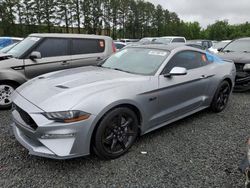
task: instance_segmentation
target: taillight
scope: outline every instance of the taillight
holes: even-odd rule
[[[112,42],[112,45],[113,53],[116,53],[116,48],[114,42]]]

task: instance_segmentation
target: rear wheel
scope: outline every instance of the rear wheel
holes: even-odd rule
[[[137,117],[133,111],[128,108],[120,107],[122,108],[117,108],[111,111],[107,114],[104,117],[101,121],[95,133],[94,138],[94,150],[97,155],[101,158],[106,159],[113,159],[119,157],[128,151],[128,150],[134,143],[138,134],[138,121]]]
[[[223,81],[219,86],[214,96],[213,100],[211,104],[211,107],[212,111],[216,112],[217,113],[223,111],[225,109],[228,102],[231,91],[231,89],[230,85],[228,81]]]
[[[12,101],[11,96],[14,91],[15,90],[17,86],[13,84],[5,83],[0,83],[0,109],[10,109],[12,104]]]

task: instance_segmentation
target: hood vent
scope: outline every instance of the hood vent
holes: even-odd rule
[[[61,85],[57,85],[56,87],[63,89],[69,89],[69,87]]]

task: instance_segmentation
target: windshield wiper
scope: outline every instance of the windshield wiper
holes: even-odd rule
[[[119,71],[128,73],[133,74],[135,73],[132,73],[132,72],[121,69],[117,68],[107,67],[100,65],[96,65],[99,67],[106,68],[107,69],[111,69]]]
[[[117,68],[112,68],[115,70],[128,73],[130,73],[132,72],[124,70]]]
[[[228,52],[235,52],[231,50],[226,50],[222,52],[230,53]]]

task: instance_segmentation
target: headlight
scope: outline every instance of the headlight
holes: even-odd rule
[[[250,64],[245,64],[243,68],[244,71],[250,71]]]
[[[48,112],[42,113],[47,119],[56,121],[57,122],[61,122],[68,123],[80,121],[88,119],[90,116],[90,114],[82,111],[74,110],[69,110],[71,111],[66,111],[52,112]]]

